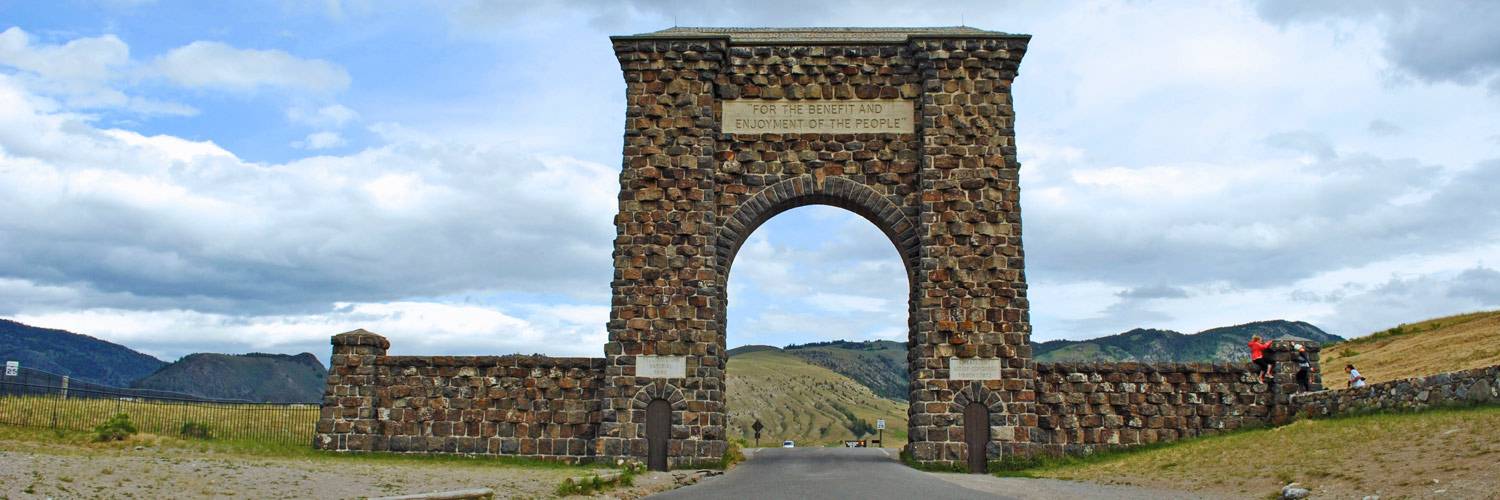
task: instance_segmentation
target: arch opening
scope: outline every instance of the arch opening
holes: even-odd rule
[[[872,447],[876,437],[883,437],[882,447],[899,447],[906,441],[911,380],[909,348],[912,325],[912,266],[892,240],[877,218],[813,195],[785,201],[759,218],[731,254],[731,260],[746,259],[730,279],[726,266],[724,323],[719,338],[727,353],[725,394],[728,438],[754,442],[753,422],[760,420],[764,427],[759,445],[774,445],[790,439],[802,446],[863,439]],[[878,420],[887,420],[884,433],[876,430]]]

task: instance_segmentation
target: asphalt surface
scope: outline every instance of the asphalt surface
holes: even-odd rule
[[[723,475],[703,480],[697,484],[655,495],[651,499],[743,498],[766,499],[980,499],[1013,498],[966,488],[905,466],[896,459],[897,451],[872,448],[771,448],[757,450],[750,458]]]

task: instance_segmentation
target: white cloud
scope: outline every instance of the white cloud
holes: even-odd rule
[[[541,157],[488,145],[418,140],[392,143],[343,156],[317,156],[283,164],[250,164],[210,142],[95,128],[71,115],[45,109],[10,78],[0,75],[0,170],[0,277],[27,280],[39,286],[84,287],[106,295],[124,291],[144,301],[172,299],[201,304],[211,312],[276,313],[336,302],[378,302],[483,289],[603,296],[608,282],[616,169],[556,155]]]
[[[220,42],[197,41],[172,50],[154,61],[153,66],[157,74],[180,86],[191,88],[205,88],[235,91],[252,91],[267,87],[318,92],[336,92],[348,87],[350,80],[348,73],[340,66],[324,60],[300,58],[279,50],[240,49]]]
[[[52,81],[81,88],[92,88],[119,77],[117,69],[129,63],[129,47],[115,35],[78,38],[61,45],[33,45],[29,34],[17,27],[12,27],[0,33],[0,63],[23,70]]]
[[[820,292],[812,295],[808,300],[811,305],[829,311],[846,312],[886,312],[891,310],[893,305],[883,299],[857,295],[829,293]]]
[[[1500,24],[1500,6],[1493,2],[1452,0],[1398,0],[1366,3],[1304,2],[1289,0],[1261,0],[1258,6],[1258,13],[1267,20],[1280,24],[1352,21],[1370,22],[1380,26],[1383,44],[1383,56],[1399,71],[1427,82],[1450,82],[1465,85],[1478,85],[1489,79],[1492,85],[1500,85],[1500,79],[1490,80],[1500,72],[1500,35],[1493,27]]]
[[[340,134],[336,132],[327,131],[311,133],[302,140],[293,142],[293,146],[298,148],[312,150],[317,150],[334,148],[346,145],[346,142]]]
[[[169,360],[194,352],[311,352],[326,361],[329,353],[328,338],[334,334],[359,328],[385,335],[392,343],[391,353],[399,355],[432,354],[527,354],[543,352],[565,355],[597,357],[601,355],[608,308],[570,305],[529,307],[521,317],[489,306],[429,302],[401,301],[384,303],[335,303],[331,308],[306,314],[270,315],[243,315],[208,313],[182,309],[144,310],[97,308],[13,315],[18,322],[84,333],[129,346]]]
[[[359,113],[345,106],[338,104],[332,104],[312,110],[302,107],[294,107],[287,110],[287,119],[294,123],[320,128],[340,128],[359,117]]]
[[[126,84],[126,75],[131,64],[128,45],[114,35],[77,38],[59,45],[35,43],[29,34],[18,27],[12,27],[0,33],[0,67],[11,67],[17,71],[14,77],[33,92],[61,98],[68,106],[83,109],[117,108],[145,115],[166,115],[189,116],[197,114],[198,110],[183,104],[156,100],[128,94],[115,87]]]

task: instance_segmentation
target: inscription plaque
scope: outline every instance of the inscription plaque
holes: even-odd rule
[[[1001,378],[1001,360],[997,358],[955,358],[949,359],[949,380],[996,380]]]
[[[650,378],[686,378],[686,356],[671,356],[641,355],[636,357],[636,376]]]
[[[839,134],[862,133],[914,133],[915,108],[912,100],[894,99],[811,100],[789,101],[769,101],[756,99],[722,100],[722,132],[734,134],[783,133],[822,133]]]

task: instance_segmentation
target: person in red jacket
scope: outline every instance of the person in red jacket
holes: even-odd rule
[[[1263,383],[1266,377],[1272,375],[1272,370],[1274,363],[1264,351],[1273,344],[1269,341],[1263,341],[1259,335],[1254,335],[1248,344],[1251,352],[1252,363],[1259,367],[1259,381]]]

